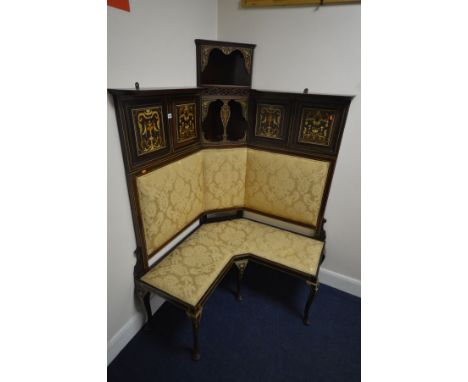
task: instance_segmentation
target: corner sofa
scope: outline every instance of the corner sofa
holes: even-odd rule
[[[147,254],[156,252],[167,244],[176,234],[189,226],[196,220],[201,219],[202,225],[158,262],[137,281],[139,288],[145,291],[158,293],[184,306],[197,332],[203,304],[210,293],[234,263],[239,269],[238,299],[240,299],[240,281],[249,259],[275,268],[300,275],[309,282],[311,290],[304,313],[304,322],[308,324],[308,311],[318,285],[318,271],[324,248],[325,242],[241,217],[243,211],[253,211],[310,226],[316,226],[330,165],[327,161],[305,158],[249,148],[206,149],[139,176],[136,180]],[[236,210],[235,219],[209,223],[207,213]],[[194,360],[200,357],[197,334],[193,354]]]
[[[237,299],[241,299],[241,279],[250,260],[303,279],[310,290],[304,309],[303,322],[308,325],[309,310],[319,284],[318,278],[320,266],[325,256],[325,209],[349,107],[352,97],[302,93],[304,94],[251,90],[253,50],[255,46],[251,44],[196,40],[197,58],[197,88],[165,89],[140,89],[138,82],[133,89],[108,89],[114,101],[137,246],[135,252],[137,260],[134,270],[135,292],[142,302],[148,321],[152,314],[150,300],[153,293],[185,310],[191,321],[193,329],[193,360],[200,359],[199,328],[204,303],[230,268],[234,265],[238,270]],[[234,73],[225,73],[229,67]]]

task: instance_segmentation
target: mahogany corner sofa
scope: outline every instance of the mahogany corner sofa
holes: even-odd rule
[[[140,89],[137,82],[136,89],[109,89],[115,105],[137,245],[137,262],[134,269],[135,291],[142,301],[149,320],[151,316],[150,295],[156,294],[185,310],[192,322],[194,338],[192,359],[200,359],[199,326],[204,303],[233,264],[238,268],[237,299],[241,299],[240,288],[244,270],[250,260],[304,279],[310,290],[304,309],[303,322],[308,325],[309,310],[319,284],[318,273],[325,256],[324,213],[348,110],[352,97],[261,91],[251,89],[254,45],[250,44],[201,40],[196,40],[197,64],[197,88],[179,89]],[[182,234],[184,238],[174,246],[174,240]],[[162,256],[155,255],[168,248],[172,248]]]

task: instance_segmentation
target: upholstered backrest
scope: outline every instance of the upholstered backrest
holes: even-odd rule
[[[328,172],[329,162],[288,155],[249,149],[247,163],[245,201],[245,207],[310,225],[316,226]]]
[[[203,151],[204,194],[205,203],[204,207],[207,211],[211,210],[231,208],[244,206],[245,182],[247,163],[247,148],[234,148],[232,149],[209,149]]]
[[[199,152],[148,173],[137,178],[137,185],[139,201],[147,252],[149,254],[163,245],[204,211],[203,174],[203,152]]]
[[[240,207],[244,207],[254,210],[316,227],[329,167],[329,162],[247,148],[230,148],[228,149],[206,149],[143,175],[138,176],[136,182],[146,245],[146,254],[151,254],[166,243],[203,212]]]

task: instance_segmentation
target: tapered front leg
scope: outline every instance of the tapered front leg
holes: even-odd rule
[[[239,261],[235,261],[235,264],[238,269],[237,282],[237,289],[236,298],[239,302],[240,301],[242,300],[241,293],[241,284],[244,272],[246,267],[248,263],[248,260],[237,260]]]
[[[192,356],[192,360],[197,361],[200,359],[199,335],[199,326],[201,318],[202,308],[200,307],[193,310],[187,310],[186,312],[188,316],[191,320],[193,333],[193,343]]]
[[[317,291],[318,291],[318,284],[319,286],[318,280],[316,283],[308,281],[307,282],[307,283],[310,287],[309,295],[306,303],[304,311],[303,322],[306,326],[310,324],[309,317],[309,310]]]

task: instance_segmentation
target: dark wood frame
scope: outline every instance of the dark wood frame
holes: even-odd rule
[[[242,43],[223,41],[208,40],[200,39],[195,39],[196,49],[196,57],[197,79],[197,86],[202,87],[247,87],[247,88],[251,87],[253,70],[253,53],[256,46],[255,44]],[[249,84],[242,86],[238,85],[212,84],[203,83],[201,78],[202,74],[202,53],[201,51],[203,46],[214,46],[220,48],[226,47],[233,48],[244,48],[248,49],[251,53],[250,70],[250,75]]]
[[[185,310],[192,322],[194,337],[192,357],[195,361],[200,358],[199,341],[198,333],[203,305],[230,268],[235,264],[238,269],[238,287],[236,297],[241,300],[240,290],[242,277],[249,261],[253,261],[302,279],[308,284],[310,291],[305,305],[303,320],[305,325],[309,324],[308,316],[310,307],[318,287],[318,273],[325,256],[325,244],[322,251],[320,262],[316,275],[312,276],[270,261],[249,253],[234,256],[219,274],[213,283],[194,307],[142,281],[141,277],[150,269],[148,260],[198,219],[200,226],[211,222],[243,217],[244,211],[250,211],[315,230],[312,238],[325,242],[326,238],[324,215],[346,119],[352,97],[325,95],[261,91],[250,89],[250,86],[229,86],[206,84],[201,84],[201,71],[200,48],[203,44],[218,46],[242,47],[251,49],[251,70],[253,66],[253,44],[248,44],[203,40],[195,40],[197,48],[197,84],[204,88],[152,89],[139,89],[139,85],[134,89],[107,89],[113,96],[126,174],[127,185],[137,246],[135,253],[137,260],[134,269],[135,293],[141,300],[147,316],[147,327],[151,318],[150,294],[154,293]],[[138,196],[136,181],[138,177],[148,172],[193,154],[204,148],[218,148],[247,147],[282,154],[302,157],[329,162],[329,168],[316,225],[312,226],[266,213],[246,208],[205,211],[167,241],[151,253],[147,253]],[[202,122],[201,101],[202,97],[207,98],[244,99],[248,100],[248,128],[245,141],[237,142],[207,143],[202,140]],[[163,105],[167,142],[168,148],[149,154],[145,154],[143,159],[135,155],[135,146],[131,136],[133,130],[132,121],[129,117],[132,107],[140,105],[151,105],[156,103]],[[336,119],[329,146],[298,142],[298,138],[301,110],[305,107],[328,109],[336,111]],[[270,103],[284,106],[285,110],[284,129],[282,139],[273,139],[255,136],[257,103]],[[197,104],[197,137],[186,142],[177,142],[174,119],[175,103],[189,100]],[[219,217],[208,217],[211,213],[227,212],[227,216]],[[170,251],[152,265],[156,266]],[[252,69],[249,76],[251,85]],[[167,116],[172,113],[172,120]]]
[[[289,127],[286,132],[287,138],[284,140],[278,140],[259,137],[255,136],[255,125],[251,126],[248,143],[254,147],[274,148],[285,148],[285,151],[293,154],[304,155],[311,153],[316,157],[335,159],[337,158],[349,107],[354,96],[344,96],[326,95],[302,93],[296,93],[261,91],[252,89],[250,105],[251,121],[256,121],[257,104],[262,103],[269,103],[275,105],[287,105],[288,114],[287,119]],[[298,141],[298,137],[301,120],[301,115],[302,109],[307,107],[335,111],[336,117],[329,146],[307,143],[302,143]]]

